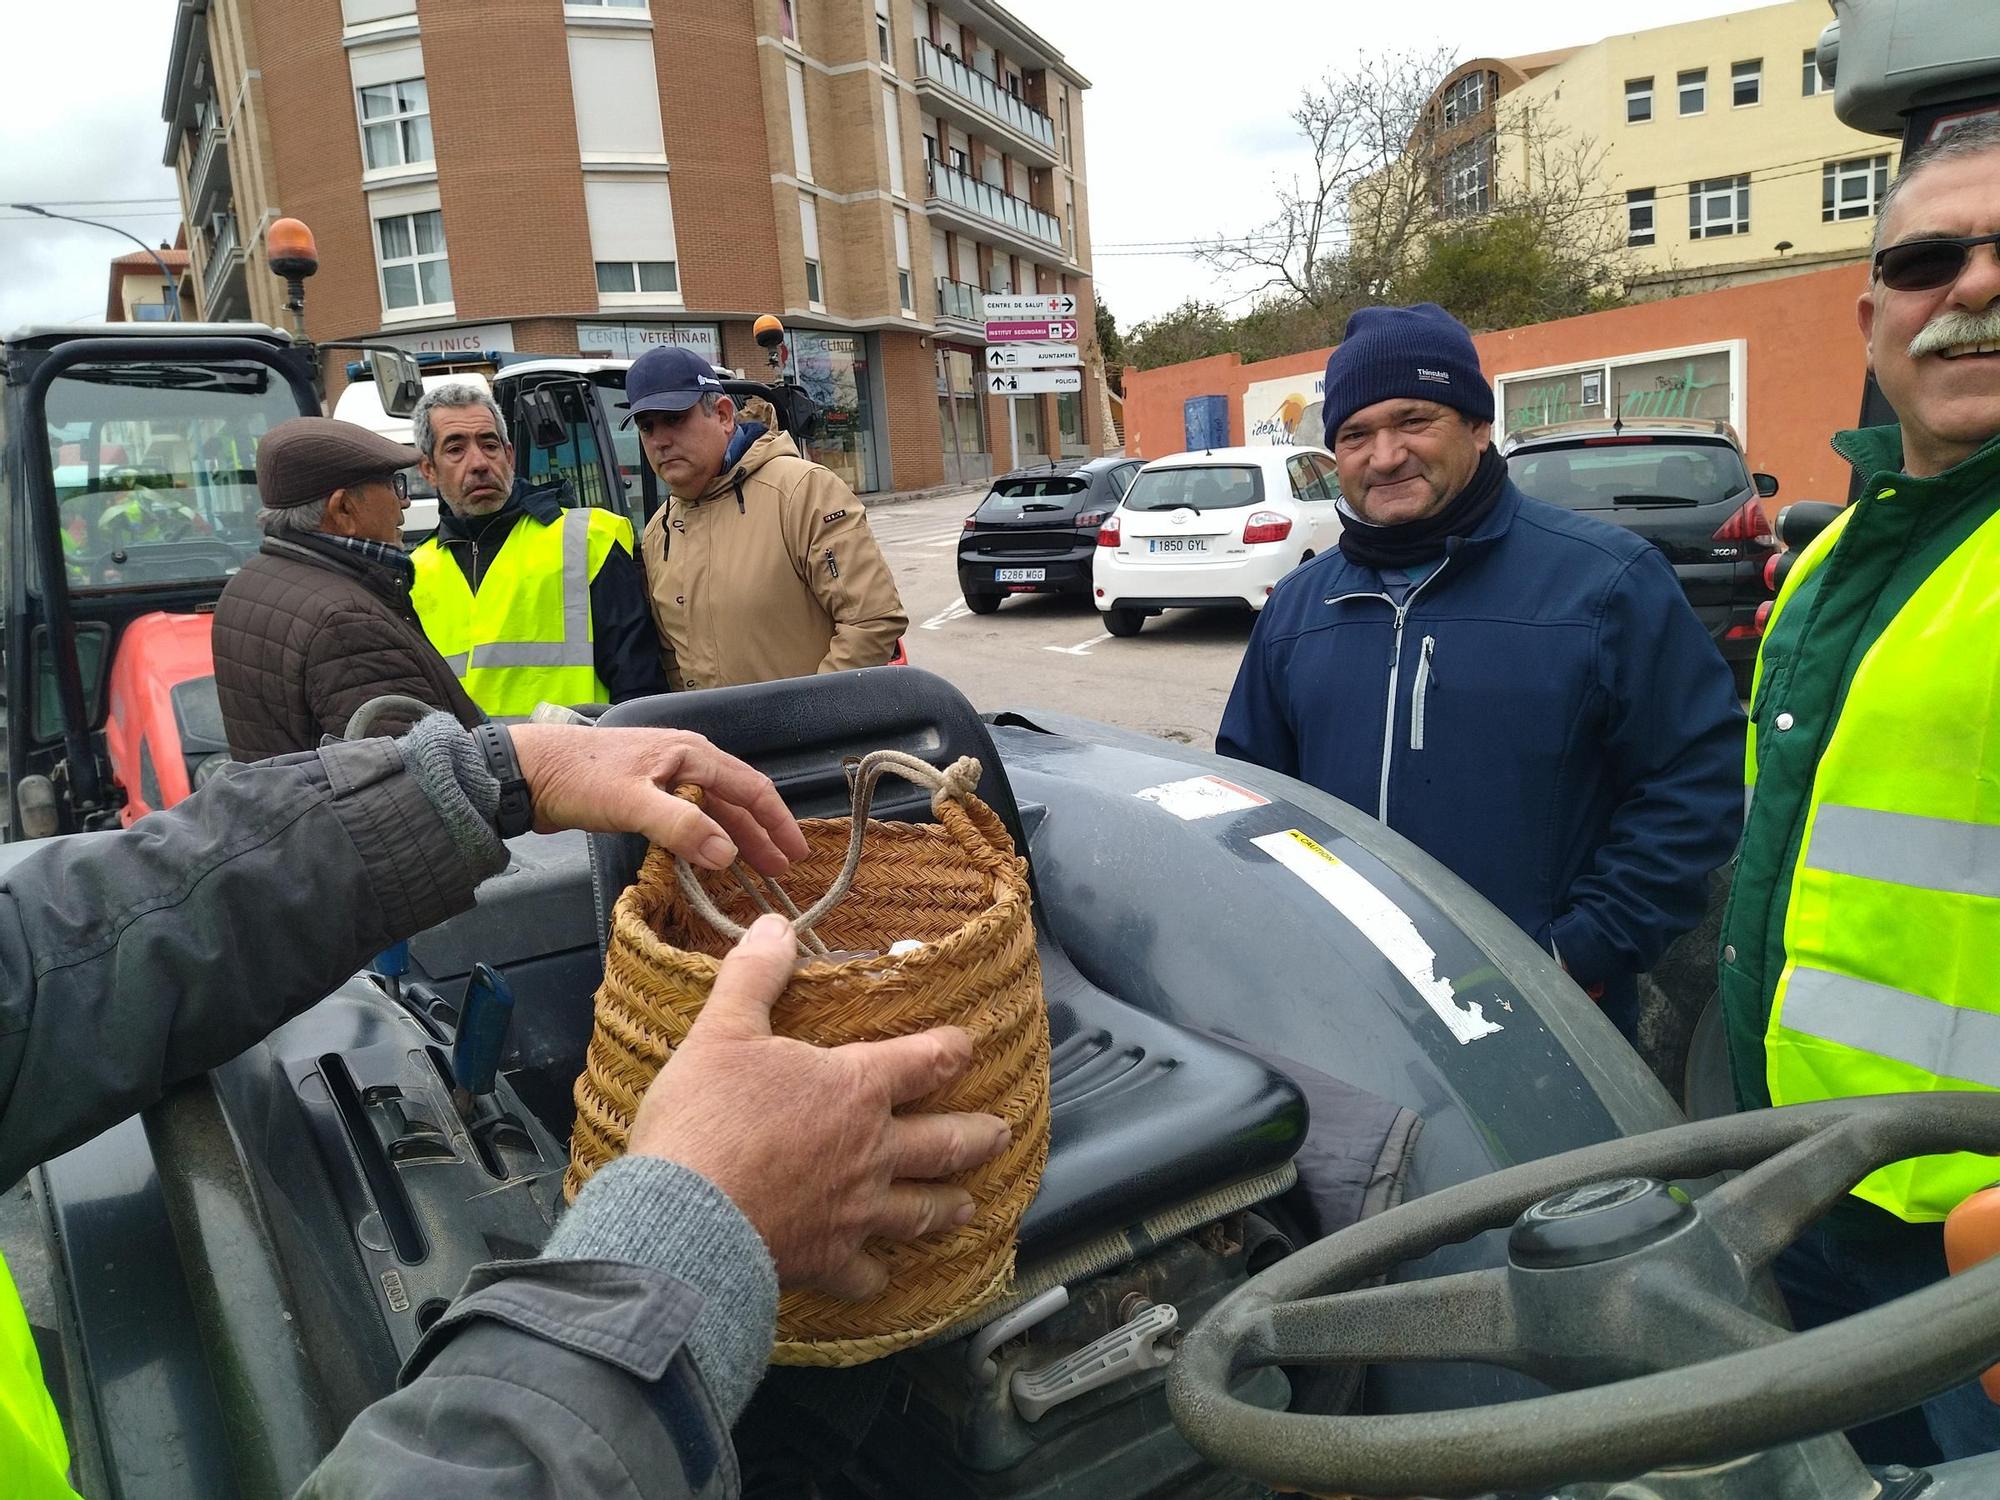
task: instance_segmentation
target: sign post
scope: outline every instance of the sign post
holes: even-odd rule
[[[1025,396],[1046,393],[1076,393],[1082,390],[1082,371],[1074,369],[1062,370],[988,371],[985,376],[987,391],[993,395]]]
[[[1005,398],[1008,417],[1010,468],[1021,467],[1016,398],[1051,392],[1081,392],[1082,384],[1081,357],[1078,347],[1077,299],[1069,293],[985,295],[981,301],[987,347],[985,387],[988,394]]]

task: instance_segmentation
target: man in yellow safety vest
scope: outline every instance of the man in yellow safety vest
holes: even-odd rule
[[[2000,1088],[2000,585],[2000,121],[1965,124],[1906,162],[1881,207],[1870,279],[1858,306],[1871,369],[1899,424],[1842,433],[1834,442],[1863,480],[1859,499],[1804,551],[1785,582],[1763,644],[1753,698],[1749,769],[1753,797],[1722,941],[1720,985],[1737,1096],[1744,1108],[1908,1091]],[[1916,1158],[1873,1173],[1775,1266],[1797,1324],[1812,1327],[1908,1293],[1946,1274],[1940,1220],[1966,1196],[2000,1178],[2000,1159],[1963,1153]],[[2000,1449],[2000,1412],[1972,1382],[1855,1437],[1865,1460],[1917,1462]]]
[[[518,484],[503,417],[487,390],[473,383],[448,383],[426,393],[412,416],[424,477],[436,487],[444,506],[437,535],[414,550],[417,579],[412,598],[425,631],[478,707],[497,720],[523,720],[543,701],[564,705],[613,702],[667,691],[628,518],[604,508],[564,508],[556,491]]]

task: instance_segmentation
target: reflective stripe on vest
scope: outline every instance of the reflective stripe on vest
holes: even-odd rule
[[[434,537],[413,552],[418,577],[411,597],[426,633],[475,703],[493,718],[511,721],[526,718],[541,700],[563,705],[608,701],[608,692],[596,672],[589,586],[614,545],[634,546],[630,521],[601,507],[568,510],[552,525],[526,515],[514,524],[485,572],[476,597],[467,584],[464,571]]]
[[[1774,1105],[1906,1091],[2000,1089],[2000,589],[2000,515],[1981,526],[1925,580],[1862,657],[1815,771],[1808,822],[1784,917],[1785,957],[1765,1035],[1767,1080]],[[1939,1220],[1971,1193],[2000,1178],[2000,1158],[1952,1152],[1896,1164],[1864,1179],[1854,1193],[1912,1222]],[[1824,561],[1833,543],[1824,533],[1796,564],[1776,607],[1782,611],[1801,578]]]
[[[19,1297],[4,1261],[0,1261],[0,1477],[0,1485],[10,1500],[73,1500],[74,1493],[67,1481],[68,1452],[57,1413],[43,1378],[38,1353]]]

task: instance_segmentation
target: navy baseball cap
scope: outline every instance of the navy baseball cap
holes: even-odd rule
[[[625,383],[628,413],[620,425],[628,425],[638,414],[649,411],[684,412],[698,403],[705,394],[723,394],[723,388],[711,365],[693,350],[671,345],[648,350],[627,369]]]

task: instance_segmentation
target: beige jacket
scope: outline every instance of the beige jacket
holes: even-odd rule
[[[698,500],[673,499],[653,516],[640,541],[648,591],[669,685],[677,690],[738,685],[888,663],[908,622],[890,570],[869,529],[863,506],[832,471],[803,459],[790,436],[775,430],[763,434]]]

